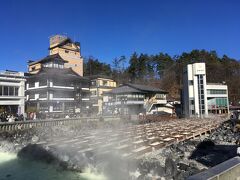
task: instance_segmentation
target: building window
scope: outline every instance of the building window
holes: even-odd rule
[[[39,80],[39,86],[46,86],[47,84],[47,80]]]
[[[18,90],[19,88],[18,87],[10,86],[0,86],[0,96],[18,96]]]
[[[103,81],[103,86],[108,86],[108,82],[104,80]]]
[[[29,99],[35,99],[35,94],[30,94],[29,97]]]
[[[39,98],[47,98],[47,93],[40,93],[39,96]]]
[[[35,82],[29,82],[29,88],[35,87]]]
[[[227,90],[219,89],[208,89],[207,92],[207,94],[227,94]]]
[[[17,96],[18,96],[19,92],[18,94],[19,89],[20,88],[16,87],[14,89],[14,95]]]
[[[204,95],[205,97],[204,92],[203,77],[203,75],[199,75],[197,76],[198,82],[198,93],[199,103],[198,101],[200,110],[200,115],[205,114],[205,104]]]
[[[190,100],[190,104],[193,105],[194,105],[194,100]]]
[[[9,90],[9,96],[14,96],[14,87],[11,87],[10,85]]]
[[[3,91],[3,95],[4,95],[8,96],[8,87],[4,86]]]

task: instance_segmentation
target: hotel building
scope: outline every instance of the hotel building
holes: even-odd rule
[[[105,112],[110,112],[124,114],[135,114],[144,113],[149,114],[162,113],[164,112],[169,113],[169,107],[165,106],[167,105],[166,95],[169,93],[165,91],[154,87],[143,85],[136,84],[132,84],[128,83],[129,84],[124,84],[108,92],[104,93],[104,99],[103,99],[105,107]],[[172,109],[171,112],[172,114]]]
[[[37,72],[33,73],[29,72],[29,75],[27,76],[26,93],[26,104],[28,112],[35,111],[33,112],[52,113],[83,113],[88,111],[89,105],[89,80],[81,76],[77,73],[71,68],[65,68],[65,64],[67,61],[62,59],[62,57],[58,54],[54,54],[46,57],[41,60],[35,62],[31,62],[29,66],[33,66],[36,64],[40,64],[41,68]]]
[[[19,114],[24,114],[25,110],[25,98],[24,94],[25,88],[25,82],[26,80],[23,72],[10,71],[6,70],[7,71],[0,71],[0,111],[4,111],[8,113],[21,115]]]
[[[103,97],[104,99],[103,93],[111,91],[112,89],[116,87],[116,82],[112,79],[108,77],[104,76],[96,75],[97,76],[93,76],[89,77],[90,81],[90,96],[92,107],[91,106],[92,111],[98,114],[102,114],[103,112]]]

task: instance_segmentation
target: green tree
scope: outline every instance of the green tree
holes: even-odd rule
[[[99,61],[100,60],[94,58],[90,56],[90,57],[84,60],[84,76],[101,75],[111,76],[112,74],[112,70],[110,66],[110,64],[103,63]]]

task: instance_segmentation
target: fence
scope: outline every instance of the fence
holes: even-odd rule
[[[41,120],[34,120],[26,121],[8,122],[0,122],[0,131],[12,131],[22,129],[27,129],[35,127],[57,126],[64,125],[72,125],[77,124],[82,122],[99,121],[109,121],[118,120],[126,118],[127,117],[119,116],[101,116],[99,117],[90,117],[72,118],[57,119]]]

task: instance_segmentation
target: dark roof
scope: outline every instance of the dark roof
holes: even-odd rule
[[[54,68],[42,67],[40,71],[35,74],[29,74],[29,76],[27,77],[32,78],[41,76],[45,76],[49,77],[49,76],[60,78],[58,77],[65,78],[75,78],[81,80],[88,80],[88,79],[79,75],[70,68],[62,68],[64,69]]]
[[[162,93],[166,94],[169,92],[160,89],[158,88],[153,87],[144,85],[137,84],[133,84],[127,83],[129,84],[124,84],[119,87],[115,88],[112,90],[106,93],[115,94],[132,93]]]
[[[61,58],[62,57],[58,54],[53,54],[55,55],[51,55],[47,56],[44,58],[40,60],[28,63],[30,64],[28,65],[32,65],[38,63],[42,63],[54,60],[57,61],[62,61],[64,63],[68,62]]]
[[[87,76],[87,78],[91,79],[89,80],[100,78],[109,79],[113,80],[113,78],[109,76],[103,75],[99,74],[101,75],[97,75]]]
[[[132,87],[141,91],[152,92],[158,92],[168,94],[168,92],[164,90],[154,87],[145,85],[135,84],[128,83],[125,85],[129,85],[128,86]]]
[[[134,88],[127,86],[121,86],[116,88],[115,88],[108,92],[105,93],[117,94],[130,93],[140,93],[142,92]]]

